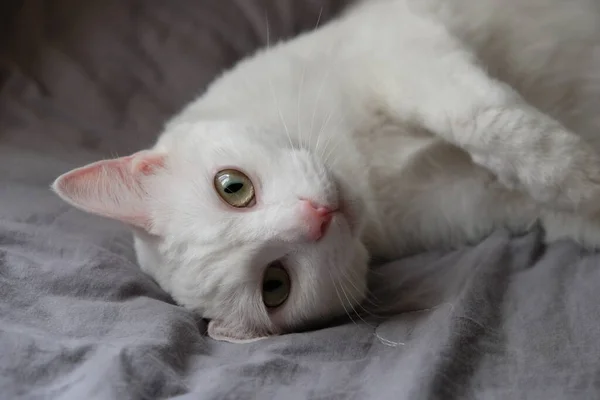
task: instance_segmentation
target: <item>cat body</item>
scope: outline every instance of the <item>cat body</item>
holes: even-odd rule
[[[209,335],[220,340],[245,341],[300,328],[359,304],[365,296],[367,266],[370,259],[392,260],[412,252],[476,242],[500,226],[520,232],[541,221],[549,240],[567,237],[591,247],[600,246],[600,224],[593,221],[600,208],[600,112],[600,3],[592,0],[369,0],[357,3],[337,19],[288,41],[271,44],[224,73],[199,97],[168,122],[154,148],[122,159],[104,161],[64,174],[54,185],[54,190],[74,206],[133,225],[139,264],[182,304],[211,319]],[[271,271],[275,262],[289,277],[278,281],[288,288],[282,304],[265,308],[265,271]],[[242,207],[231,207],[232,194],[216,191],[222,172],[233,171],[239,185],[252,185],[251,200]]]
[[[496,226],[507,226],[520,230],[528,227],[544,213],[530,197],[497,184],[496,176],[486,169],[474,166],[467,153],[423,127],[421,111],[411,104],[431,75],[450,80],[453,71],[445,68],[440,58],[453,56],[453,52],[472,51],[478,65],[497,79],[510,85],[527,101],[582,136],[595,148],[600,148],[600,114],[596,112],[600,95],[600,22],[597,2],[582,0],[580,8],[561,0],[505,1],[422,1],[369,1],[352,12],[348,18],[333,22],[319,30],[270,48],[242,62],[215,82],[204,95],[172,120],[169,126],[213,119],[236,120],[271,129],[286,146],[288,133],[295,146],[319,154],[352,185],[369,195],[364,239],[373,252],[391,258],[424,248],[456,246],[467,241],[478,240]],[[168,148],[170,141],[183,138],[177,130],[167,128],[158,144],[159,148]],[[427,108],[443,117],[453,111],[444,104],[438,105],[434,94]],[[435,47],[436,34],[453,36],[455,48]],[[448,93],[450,107],[467,100],[460,91]],[[457,14],[470,7],[475,16],[461,17]],[[530,25],[540,14],[547,22]],[[593,243],[597,241],[594,235],[579,240]],[[547,220],[561,214],[549,211]],[[561,232],[549,232],[553,239]],[[434,93],[440,88],[432,83]]]

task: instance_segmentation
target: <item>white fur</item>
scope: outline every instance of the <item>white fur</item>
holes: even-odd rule
[[[356,305],[365,297],[368,256],[390,259],[427,248],[447,248],[478,240],[500,225],[520,232],[541,219],[551,240],[567,236],[593,248],[600,245],[600,231],[593,219],[600,209],[599,107],[600,93],[600,3],[593,0],[367,0],[322,27],[287,42],[275,44],[246,59],[217,79],[205,93],[170,121],[152,152],[167,155],[166,167],[144,182],[153,233],[137,229],[136,244],[140,265],[182,304],[213,320],[209,332],[215,338],[242,341],[293,330]],[[247,172],[257,187],[257,206],[241,212],[224,206],[211,186],[214,174],[222,167],[235,167]],[[323,241],[308,243],[298,209],[300,196],[343,208],[344,214],[338,216]],[[292,292],[285,304],[272,313],[262,305],[260,286],[265,266],[281,258],[292,278]]]

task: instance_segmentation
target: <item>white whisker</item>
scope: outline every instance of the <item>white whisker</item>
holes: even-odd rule
[[[328,152],[326,156],[324,154],[323,159],[325,164],[327,164],[329,160],[329,158],[333,155],[340,144],[340,142],[336,141],[334,145]],[[332,132],[334,131],[345,122],[346,116],[346,114],[343,114],[343,115],[338,121],[335,126],[332,130]],[[329,145],[333,139],[333,135],[330,135],[330,139],[327,144],[328,147]],[[327,148],[326,146],[325,149]],[[337,156],[336,159],[337,161]]]
[[[359,295],[362,291],[357,287],[354,281],[351,277],[353,271],[349,269],[342,268],[336,264],[334,264],[334,267],[338,272],[354,289]],[[357,300],[353,295],[352,297],[353,299],[363,311],[372,316],[379,317],[368,310],[361,304]],[[363,300],[371,304],[372,306],[377,307],[378,305],[372,300],[367,297]],[[334,222],[339,228],[340,224],[337,220]],[[370,294],[368,288],[366,294]]]
[[[358,324],[352,317],[352,316],[347,309],[344,302],[339,293],[337,285],[330,271],[328,270],[329,275],[334,287],[334,289],[339,300],[346,314],[355,325],[359,325]]]
[[[309,132],[309,139],[308,141],[310,146],[312,142],[312,138],[314,133],[314,123],[316,115],[319,105],[323,89],[324,89],[325,84],[326,80],[328,77],[331,70],[331,68],[328,68],[323,78],[319,88],[317,92],[317,95],[313,112],[311,119],[311,122]]]
[[[273,83],[271,78],[269,75],[269,85],[271,93],[280,121],[284,128],[290,145],[293,150],[295,148],[291,137],[290,132],[284,118],[283,114],[279,105],[279,101],[274,89]],[[267,14],[265,16],[266,20],[267,40],[267,48],[270,48],[270,28]],[[296,160],[295,155],[293,160],[297,161]]]
[[[335,146],[333,150],[328,151],[328,155],[325,157],[325,152],[327,151],[330,144],[334,137],[334,135],[330,134],[328,136],[328,140],[323,148],[321,155],[322,159],[326,160],[337,146]],[[347,115],[345,111],[335,124],[329,131],[332,132],[334,131],[345,122]],[[319,132],[319,138],[327,126],[332,115],[331,113],[321,128]],[[318,151],[318,145],[316,149]]]
[[[318,29],[322,16],[323,11],[323,7],[321,7],[319,12],[316,24],[314,30]]]
[[[300,112],[302,96],[302,92],[305,76],[305,75],[308,65],[306,62],[301,76],[298,92],[297,111],[297,127],[298,135],[300,139],[299,142],[301,148],[303,144],[303,142],[301,139],[303,135],[302,130]],[[308,150],[308,147],[305,145],[304,147]]]
[[[363,307],[351,293],[346,291],[344,287],[343,282],[339,282],[340,285],[339,288],[342,292],[354,314],[366,325],[373,329],[373,335],[383,344],[387,346],[394,347],[405,345],[405,343],[401,342],[395,342],[384,338],[380,336],[377,332],[377,326],[370,323],[366,321],[356,309],[348,295],[348,292],[357,305],[366,313],[374,317],[379,317],[371,313]],[[355,324],[358,324],[352,318],[346,308],[339,294],[337,286],[335,281],[332,276],[330,271],[328,270],[329,274],[339,298],[346,313]],[[342,271],[341,267],[334,264],[338,272]]]
[[[270,27],[268,18],[268,14],[265,10],[266,29],[267,48],[268,49],[270,49]]]
[[[279,117],[280,121],[282,124],[284,128],[291,147],[294,149],[294,147],[290,132],[286,123],[283,115],[279,106],[279,102],[274,89],[272,82],[272,81],[269,77],[269,84],[271,92],[273,99],[275,102],[275,106],[277,110]]]
[[[319,143],[325,128],[328,124],[329,121],[333,115],[333,112],[330,112],[327,117],[326,119],[321,126],[321,127],[318,133],[316,146],[315,147],[316,154],[319,150]],[[319,155],[322,157],[324,152],[323,152]],[[331,138],[331,136],[329,136],[329,141]]]
[[[377,332],[377,326],[369,323],[358,313],[350,301],[344,289],[343,285],[340,284],[340,288],[342,292],[348,301],[351,308],[355,315],[359,317],[362,322],[373,329],[373,335],[383,344],[387,346],[393,347],[402,346],[406,344],[402,342],[395,342],[384,338],[380,336]]]

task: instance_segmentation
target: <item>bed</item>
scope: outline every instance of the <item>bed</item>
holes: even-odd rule
[[[411,311],[396,316],[343,319],[311,331],[286,335],[242,345],[213,341],[205,336],[206,322],[178,305],[136,266],[129,232],[118,224],[77,211],[60,201],[48,188],[55,177],[71,168],[102,157],[128,154],[152,143],[167,118],[199,93],[219,72],[266,42],[268,30],[272,40],[292,36],[332,17],[346,5],[346,1],[322,0],[3,0],[0,5],[0,399],[445,399],[600,399],[600,257],[566,241],[544,247],[539,229],[518,238],[498,231],[479,244],[452,251],[420,254],[374,269],[373,282],[380,292],[380,299],[406,299]],[[437,284],[429,287],[419,284],[434,274]]]

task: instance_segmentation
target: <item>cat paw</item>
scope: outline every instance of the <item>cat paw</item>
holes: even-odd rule
[[[533,198],[537,203],[550,208],[563,211],[575,211],[586,214],[600,212],[600,156],[590,147],[578,139],[574,139],[571,143],[561,143],[558,147],[525,149],[505,154],[490,151],[471,154],[473,162],[486,168],[494,173],[501,184],[509,189],[523,191]]]

